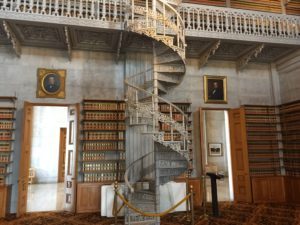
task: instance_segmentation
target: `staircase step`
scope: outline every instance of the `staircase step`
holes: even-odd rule
[[[168,92],[168,91],[164,84],[159,81],[158,82],[157,84],[159,85],[157,86],[159,91],[163,94],[169,93]]]
[[[182,60],[179,55],[172,50],[171,50],[161,55],[156,57],[155,60],[155,64],[162,64],[174,62],[180,62]]]
[[[187,170],[187,167],[182,167],[178,168],[169,168],[159,169],[159,177],[167,177],[167,176],[169,177],[178,176],[183,173],[183,172]]]
[[[155,54],[158,58],[158,56],[166,54],[171,52],[172,51],[174,52],[171,48],[163,44],[160,43],[155,45],[156,46],[155,49]]]
[[[169,74],[158,73],[158,80],[164,82],[175,84],[179,84],[180,82],[177,76],[174,75],[174,73],[171,77]]]
[[[164,169],[181,168],[187,168],[188,164],[186,160],[175,160],[171,159],[173,160],[158,160],[157,163],[157,167],[160,169]]]
[[[155,65],[154,70],[155,72],[168,73],[182,73],[182,75],[185,71],[185,67],[183,65],[173,64],[169,64],[165,65],[163,64],[161,65]]]

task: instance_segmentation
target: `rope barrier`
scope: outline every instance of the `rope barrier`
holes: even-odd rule
[[[124,201],[122,205],[117,211],[116,213],[114,209],[113,213],[113,217],[114,216],[118,215],[121,210],[125,205]]]
[[[165,215],[169,213],[175,209],[184,202],[188,200],[187,199],[191,197],[191,193],[190,193],[186,196],[180,201],[177,204],[165,211],[160,213],[148,213],[144,212],[141,210],[137,208],[128,202],[123,195],[122,195],[118,192],[116,192],[117,196],[132,210],[144,216],[153,217],[160,217]]]

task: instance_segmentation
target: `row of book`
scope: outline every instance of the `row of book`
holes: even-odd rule
[[[84,115],[84,120],[125,120],[125,113],[121,112],[122,113],[112,112],[85,112]]]
[[[0,129],[13,129],[13,122],[11,121],[0,121]]]
[[[10,154],[0,154],[0,162],[9,162],[10,160]]]
[[[110,103],[100,102],[102,103],[96,102],[84,102],[83,106],[83,110],[97,110],[102,111],[100,110],[107,111],[113,111],[117,110],[124,111],[125,109],[125,103]]]
[[[83,147],[83,151],[90,151],[97,150],[95,151],[102,150],[124,150],[124,143],[122,142],[84,142],[82,146]]]
[[[83,172],[93,172],[108,171],[125,170],[125,163],[122,163],[118,161],[113,162],[107,161],[108,162],[104,162],[98,163],[100,162],[94,163],[83,163],[83,169],[82,167]]]
[[[86,130],[125,130],[126,128],[126,126],[124,122],[119,123],[113,122],[90,122],[84,121],[83,125],[83,129]]]
[[[124,172],[112,172],[110,173],[106,173],[92,174],[86,173],[88,174],[84,174],[83,180],[85,181],[83,182],[100,182],[111,181],[120,180],[121,177],[124,177]]]
[[[82,155],[82,160],[85,161],[90,161],[103,160],[107,160],[107,154],[102,152],[96,152],[98,153],[90,152],[83,152]],[[119,157],[120,160],[124,160],[125,158],[125,152],[119,152],[119,154],[115,156],[118,157]]]
[[[84,140],[123,140],[124,138],[124,132],[85,132],[84,135]]]

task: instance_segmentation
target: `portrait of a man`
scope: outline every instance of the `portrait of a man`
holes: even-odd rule
[[[58,75],[56,74],[50,73],[46,75],[43,80],[42,86],[46,93],[53,94],[60,90],[60,80]]]
[[[204,76],[204,93],[205,103],[227,103],[227,88],[226,77],[222,76]]]
[[[47,69],[39,68],[37,74],[38,78],[37,83],[37,97],[40,98],[65,98],[65,86],[66,70],[61,70]]]

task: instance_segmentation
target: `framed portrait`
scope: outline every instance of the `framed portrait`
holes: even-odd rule
[[[66,70],[59,70],[47,69],[39,68],[37,72],[37,97],[40,98],[65,98],[65,86]]]
[[[220,143],[209,143],[208,146],[208,150],[209,156],[222,156],[222,144]]]
[[[204,78],[204,97],[205,103],[215,103],[226,104],[227,102],[227,78],[224,76],[211,76],[205,75]]]

